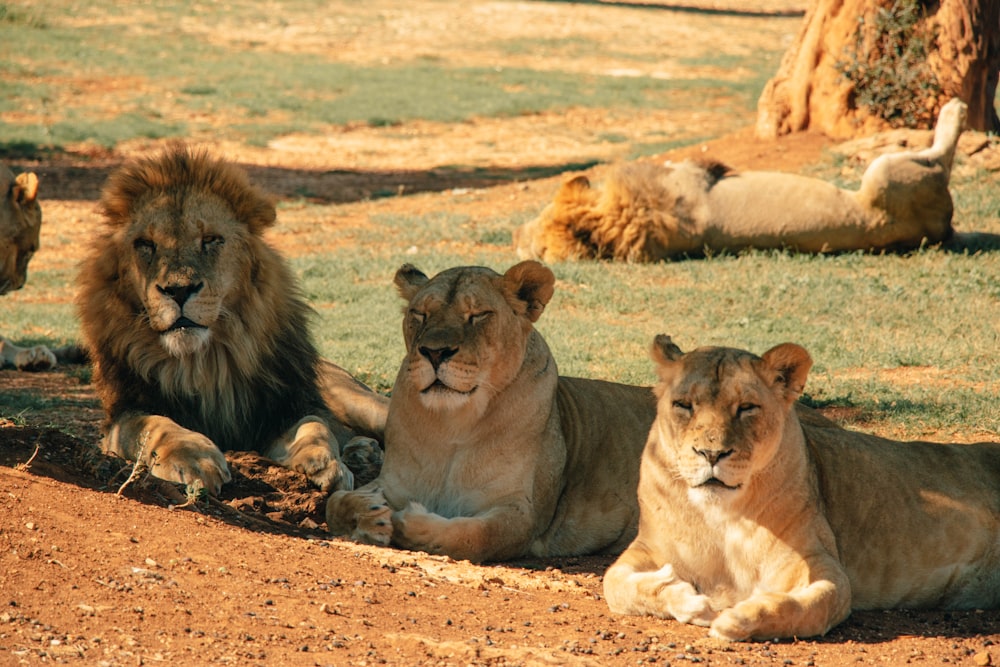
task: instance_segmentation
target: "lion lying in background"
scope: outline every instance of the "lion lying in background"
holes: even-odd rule
[[[536,219],[515,230],[513,243],[520,257],[550,261],[593,258],[643,262],[745,248],[785,248],[801,252],[867,251],[915,248],[924,243],[939,243],[950,238],[953,206],[948,186],[956,145],[965,123],[967,106],[953,98],[940,111],[932,146],[926,150],[882,155],[869,166],[856,193],[816,179],[778,172],[730,172],[724,165],[684,163],[672,167],[637,162],[619,167],[609,174],[602,190],[594,190],[585,176],[575,176],[564,182],[555,198]]]
[[[637,538],[605,574],[604,592],[612,612],[654,615],[710,627],[712,636],[729,640],[820,635],[846,618],[852,609],[913,608],[983,609],[1000,607],[1000,443],[950,445],[921,442],[902,443],[805,420],[792,407],[802,391],[812,362],[806,350],[794,344],[779,345],[761,356],[726,348],[701,348],[684,355],[667,336],[658,336],[653,349],[660,377],[658,412],[644,452],[638,489],[640,519]]]
[[[334,365],[320,360],[308,333],[309,310],[283,258],[261,238],[277,216],[273,205],[249,184],[245,174],[235,166],[176,144],[160,155],[128,163],[110,177],[99,204],[105,220],[80,270],[78,304],[84,339],[94,366],[93,382],[106,412],[105,450],[147,464],[154,476],[216,492],[231,478],[222,449],[253,449],[304,474],[322,489],[353,489],[354,474],[343,462],[372,475],[381,458],[377,443],[358,435],[380,435],[387,402]]]
[[[363,542],[396,546],[480,562],[526,556],[559,556],[621,551],[634,536],[637,517],[635,491],[642,448],[656,409],[651,388],[560,376],[547,344],[534,326],[554,292],[553,272],[537,262],[527,260],[500,274],[483,267],[455,267],[430,278],[408,264],[395,274],[396,285],[407,304],[403,326],[407,352],[393,388],[386,427],[386,457],[378,479],[357,491],[337,492],[329,500],[326,514],[329,531]]]

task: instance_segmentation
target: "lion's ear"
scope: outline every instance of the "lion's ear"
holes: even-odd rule
[[[789,402],[796,400],[802,393],[812,362],[811,355],[802,347],[793,343],[784,343],[766,351],[762,357],[764,366],[772,375],[777,383],[781,383],[785,387],[784,397]]]
[[[408,301],[428,282],[428,278],[422,271],[408,263],[401,266],[397,271],[394,277],[394,282],[401,297]]]
[[[534,260],[526,260],[512,267],[504,274],[503,281],[513,296],[526,304],[526,317],[532,322],[536,322],[553,295],[555,279],[553,272],[549,268]]]
[[[669,335],[663,334],[657,334],[654,339],[651,350],[651,355],[656,363],[662,364],[679,360],[683,355],[681,349],[674,343]]]
[[[560,190],[560,194],[571,195],[584,190],[590,189],[591,185],[590,180],[584,175],[577,175],[565,180],[562,184]]]
[[[38,186],[38,178],[34,173],[28,172],[19,174],[15,179],[14,196],[15,202],[22,206],[34,202],[37,196]]]

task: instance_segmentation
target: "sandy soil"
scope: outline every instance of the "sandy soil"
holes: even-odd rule
[[[0,661],[1,665],[67,663],[95,665],[641,665],[875,665],[1000,664],[1000,612],[859,612],[821,639],[730,644],[708,640],[704,630],[670,621],[614,616],[602,601],[601,577],[611,559],[592,557],[481,566],[397,550],[361,546],[327,538],[322,513],[325,497],[299,477],[254,454],[230,453],[234,479],[220,498],[180,509],[186,499],[175,487],[146,478],[126,484],[131,468],[96,451],[101,411],[80,367],[38,374],[0,371],[0,394],[21,390],[68,400],[56,408],[35,410],[16,422],[0,419]],[[550,166],[583,159],[618,160],[621,147],[598,140],[600,133],[626,124],[632,134],[677,126],[695,135],[724,126],[725,109],[687,116],[648,114],[642,117],[588,110],[501,120],[480,119],[457,127],[418,122],[394,128],[350,127],[322,137],[286,137],[263,149],[199,139],[247,166],[254,180],[286,202],[306,198],[313,204],[305,212],[287,208],[272,242],[289,255],[316,251],[314,240],[299,233],[308,225],[335,220],[339,227],[365,227],[374,214],[443,210],[488,215],[501,206],[543,206],[559,184],[558,174],[535,180],[538,155]],[[35,269],[72,267],[95,216],[94,205],[106,175],[127,156],[156,146],[138,141],[109,152],[83,146],[73,153],[17,163],[38,172],[47,193],[43,251],[35,260]],[[817,135],[798,135],[767,144],[755,141],[747,128],[658,157],[717,157],[737,168],[792,170],[816,161],[830,142]],[[433,19],[412,14],[387,17],[401,34],[423,31],[421,39],[436,39]],[[568,14],[563,3],[521,3],[550,22],[564,27]],[[55,294],[26,290],[6,298],[4,308],[23,301],[71,299],[69,289]],[[298,49],[323,49],[324,26],[299,27]],[[344,57],[361,58],[373,51],[364,34],[357,34]],[[495,21],[499,3],[473,3],[480,11],[468,20]],[[781,11],[796,10],[796,3],[742,3]],[[579,21],[591,20],[593,5],[572,6]],[[404,57],[406,44],[382,57]],[[752,48],[751,34],[738,34]],[[405,195],[372,199],[387,192]]]

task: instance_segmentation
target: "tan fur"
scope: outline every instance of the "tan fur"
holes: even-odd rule
[[[515,230],[514,244],[520,257],[550,261],[592,258],[642,262],[746,248],[785,248],[802,252],[903,249],[941,242],[950,238],[953,206],[948,186],[955,148],[965,122],[967,105],[955,98],[941,108],[932,148],[921,151],[883,155],[872,162],[864,175],[856,193],[813,178],[774,172],[728,173],[717,164],[684,163],[677,165],[628,164],[611,170],[602,190],[594,190],[583,175],[565,181],[554,200],[538,217]]]
[[[129,459],[145,459],[155,475],[172,481],[201,485],[214,494],[230,477],[222,449],[255,449],[304,474],[322,488],[353,488],[353,475],[341,459],[341,447],[355,459],[356,468],[378,465],[379,445],[354,433],[380,434],[387,403],[339,368],[320,360],[307,332],[310,313],[285,262],[261,237],[276,218],[273,205],[249,184],[244,173],[233,165],[175,143],[160,155],[130,162],[111,176],[100,201],[105,220],[81,268],[78,304],[86,344],[94,366],[93,380],[107,414],[105,449]]]
[[[534,325],[554,292],[553,272],[535,261],[515,265],[502,275],[483,267],[452,268],[430,279],[409,264],[399,269],[395,282],[407,303],[403,326],[407,351],[393,389],[386,428],[386,458],[381,473],[372,484],[355,492],[335,493],[327,505],[327,521],[332,533],[375,544],[388,544],[475,561],[493,561],[528,555],[549,556],[621,551],[634,535],[637,516],[635,493],[641,449],[656,409],[651,389],[576,378],[560,377],[548,347]]]
[[[802,391],[812,361],[804,349],[791,343],[772,348],[761,357],[729,348],[702,348],[685,355],[664,335],[653,345],[660,375],[658,413],[643,455],[639,487],[640,521],[637,538],[605,575],[604,588],[609,607],[617,613],[649,614],[710,627],[712,636],[730,640],[820,635],[847,617],[851,609],[914,608],[982,609],[1000,607],[1000,443],[951,445],[921,442],[901,443],[843,429],[829,422],[801,419],[792,406]]]
[[[37,199],[38,191],[38,178],[34,173],[26,172],[16,176],[4,165],[0,163],[0,194],[4,198],[0,203],[0,296],[22,288],[26,284],[28,264],[39,247],[42,212]],[[55,366],[60,355],[70,360],[76,348],[60,348],[52,350],[45,346],[22,347],[0,336],[0,367],[13,366],[20,371],[33,371],[46,370]]]
[[[26,281],[28,263],[38,248],[42,218],[41,208],[37,200],[38,180],[34,173],[26,172],[15,176],[5,165],[0,164],[0,254],[0,295],[21,289]]]

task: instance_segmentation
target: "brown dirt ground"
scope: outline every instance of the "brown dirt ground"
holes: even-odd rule
[[[612,560],[605,557],[534,560],[486,566],[326,539],[322,511],[325,498],[297,476],[252,453],[229,454],[234,480],[218,499],[179,509],[185,499],[175,487],[146,478],[124,486],[130,469],[96,451],[101,411],[81,369],[72,367],[35,375],[0,370],[0,402],[6,390],[61,397],[60,407],[34,410],[16,423],[0,418],[0,661],[1,665],[64,663],[104,665],[590,665],[687,664],[724,665],[1000,664],[1000,612],[861,612],[820,639],[730,644],[708,640],[703,629],[655,619],[614,616],[602,600],[601,575]],[[530,181],[523,153],[498,153],[496,138],[562,165],[579,157],[616,159],[613,148],[593,140],[600,128],[682,125],[694,136],[717,125],[724,110],[686,118],[653,114],[624,118],[590,109],[501,120],[476,120],[454,128],[418,122],[388,130],[346,127],[327,137],[289,137],[264,149],[211,141],[209,146],[246,165],[254,181],[285,201],[308,199],[313,206],[282,210],[282,228],[270,240],[288,255],[317,251],[308,226],[333,221],[340,227],[365,227],[372,215],[400,212],[415,214],[444,209],[491,216],[501,207],[543,206],[557,188],[559,176]],[[108,151],[87,147],[14,165],[38,171],[46,194],[43,250],[32,265],[35,269],[72,267],[95,217],[94,204],[106,175],[127,156],[156,146],[140,141]],[[660,157],[716,157],[739,169],[794,169],[818,160],[829,141],[808,133],[762,144],[746,128]],[[5,308],[23,301],[67,301],[72,294],[33,292],[31,288],[5,298]],[[344,164],[316,159],[334,152]],[[447,164],[473,165],[478,169],[444,169]],[[370,198],[387,191],[407,196]],[[592,12],[585,2],[573,11]]]

